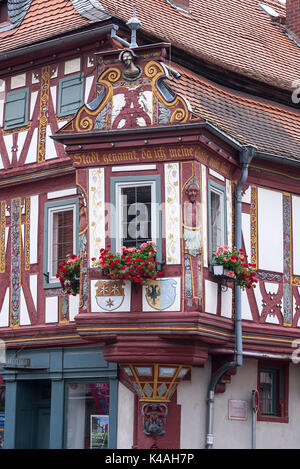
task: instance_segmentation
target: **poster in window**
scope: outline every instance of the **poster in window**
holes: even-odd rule
[[[90,424],[91,428],[90,430],[91,434],[90,441],[90,449],[108,449],[109,420],[109,415],[90,415]]]
[[[4,430],[5,414],[1,412],[0,413],[0,449],[3,449],[4,437]]]

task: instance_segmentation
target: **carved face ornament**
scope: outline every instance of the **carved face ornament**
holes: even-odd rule
[[[125,66],[125,69],[123,73],[124,77],[132,80],[138,77],[140,73],[140,68],[134,64],[134,62],[135,54],[130,50],[125,50],[125,51],[121,53],[119,57],[120,61],[122,61]]]
[[[188,197],[191,203],[195,203],[197,197],[198,197],[199,191],[198,187],[195,184],[191,184],[186,190],[187,197]]]

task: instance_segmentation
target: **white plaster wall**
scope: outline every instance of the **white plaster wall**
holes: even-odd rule
[[[231,376],[231,383],[227,384],[225,392],[215,395],[214,418],[214,449],[251,449],[252,441],[251,401],[252,391],[257,388],[257,361],[244,359],[244,365],[238,369],[236,375]],[[228,419],[228,410],[229,400],[244,400],[248,401],[247,417],[247,421],[231,420]]]
[[[205,312],[213,314],[217,313],[218,290],[218,284],[209,280],[205,280]]]
[[[22,87],[24,87],[26,84],[26,74],[24,73],[22,74],[11,77],[11,89]]]
[[[206,430],[206,404],[207,392],[210,375],[210,360],[208,360],[204,368],[196,367],[192,367],[191,377],[191,381],[183,381],[178,385],[177,392],[177,402],[181,407],[181,424],[180,445],[180,449],[201,449],[205,448]]]
[[[283,271],[283,218],[282,197],[282,193],[273,190],[258,188],[258,242],[259,264],[259,269],[281,272]],[[270,233],[272,237],[272,242],[270,242]]]
[[[226,391],[222,394],[216,394],[215,398],[214,417],[214,449],[251,449],[252,445],[252,419],[251,400],[252,390],[257,389],[257,359],[244,359],[244,365],[237,370],[237,374],[231,377],[231,383],[226,385]],[[300,365],[291,364],[289,371],[289,423],[267,422],[257,421],[256,426],[256,449],[295,449],[300,448],[299,419],[300,417],[300,397],[299,393],[300,385]],[[246,421],[228,420],[228,401],[232,399],[235,400],[244,400],[248,401],[248,416]]]
[[[250,233],[251,229],[250,224],[250,214],[243,213],[242,216],[242,233],[245,246],[246,253],[248,257],[249,262],[251,262],[251,242]]]
[[[133,429],[134,407],[134,394],[119,381],[118,388],[118,409],[117,444],[117,449],[131,449],[133,444]]]

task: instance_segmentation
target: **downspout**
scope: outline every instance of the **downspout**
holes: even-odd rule
[[[213,445],[213,430],[214,408],[214,398],[217,385],[222,376],[231,369],[243,365],[242,334],[242,322],[241,299],[241,287],[235,284],[235,360],[223,364],[213,375],[209,384],[207,400],[207,424],[206,445],[206,449],[212,449]],[[255,153],[255,147],[248,145],[247,146],[243,146],[239,154],[239,162],[241,166],[242,173],[236,187],[235,196],[235,236],[236,248],[240,249],[242,245],[242,189],[248,177],[248,168]]]

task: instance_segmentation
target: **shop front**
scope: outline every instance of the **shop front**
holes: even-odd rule
[[[5,393],[5,406],[0,407],[0,414],[4,437],[3,449],[103,449],[116,447],[117,419],[117,391],[118,387],[117,368],[116,364],[108,364],[103,358],[100,347],[80,347],[64,348],[49,349],[11,351],[7,353],[6,361],[1,371]],[[0,404],[4,402],[4,396]]]

